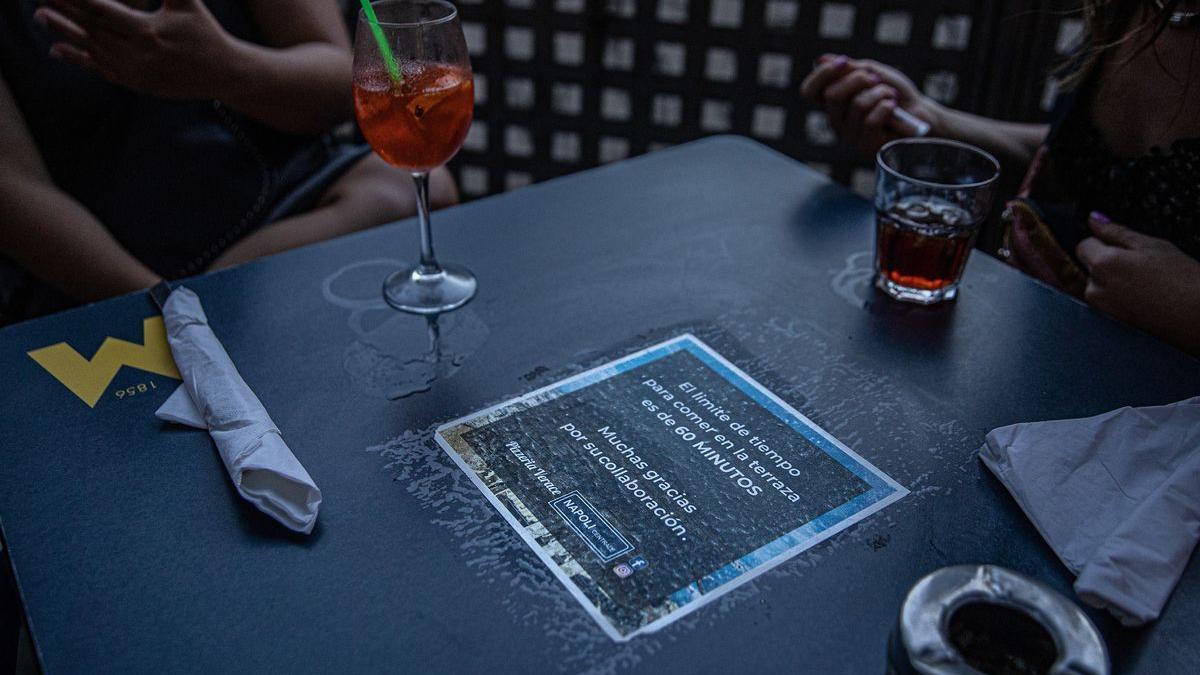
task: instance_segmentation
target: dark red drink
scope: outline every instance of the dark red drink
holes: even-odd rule
[[[889,291],[913,291],[910,299],[935,301],[952,297],[970,253],[977,230],[967,211],[951,203],[930,196],[912,196],[901,199],[884,211],[877,210],[877,266],[881,284],[890,286]]]

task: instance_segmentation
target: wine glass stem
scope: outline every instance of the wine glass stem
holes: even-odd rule
[[[419,273],[424,274],[436,274],[442,271],[435,257],[433,249],[428,196],[428,188],[429,176],[427,172],[414,172],[412,175],[415,188],[417,206],[421,235],[421,249]]]

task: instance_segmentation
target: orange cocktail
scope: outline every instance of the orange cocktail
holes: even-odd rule
[[[456,66],[438,63],[408,62],[402,66],[403,80],[395,84],[384,67],[356,72],[353,84],[354,102],[360,129],[373,149],[389,164],[414,172],[426,172],[444,164],[458,151],[468,131],[473,117],[474,95],[473,82],[470,73]]]

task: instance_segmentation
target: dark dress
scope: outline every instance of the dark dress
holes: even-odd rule
[[[348,133],[304,137],[281,133],[234,112],[215,100],[167,100],[134,93],[48,56],[52,36],[33,21],[36,0],[8,0],[0,4],[0,68],[55,184],[90,210],[126,249],[162,277],[173,279],[201,272],[226,248],[261,225],[309,209],[336,178],[370,149]],[[70,303],[5,260],[0,260],[0,325],[57,309]],[[245,6],[237,0],[204,0],[224,29],[242,40],[259,41]]]
[[[1166,148],[1156,147],[1136,158],[1121,158],[1111,151],[1091,120],[1087,107],[1077,103],[1088,98],[1086,88],[1062,95],[1056,105],[1051,131],[1046,141],[1046,160],[1038,170],[1030,195],[1042,210],[1056,240],[1072,257],[1077,244],[1091,234],[1086,222],[1091,211],[1099,211],[1115,221],[1148,235],[1170,241],[1190,256],[1200,259],[1200,138],[1179,139]],[[1179,114],[1197,114],[1191,110]]]

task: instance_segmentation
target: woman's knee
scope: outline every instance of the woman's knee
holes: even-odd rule
[[[371,215],[376,224],[392,221],[416,215],[415,193],[411,178],[408,173],[390,166],[374,155],[370,155],[349,171],[330,192],[331,201],[337,203],[338,207]],[[432,208],[441,208],[458,202],[458,191],[451,174],[442,166],[430,173],[430,203]]]
[[[429,191],[431,208],[438,209],[457,204],[460,198],[458,189],[452,174],[444,166],[436,169],[430,173],[430,182]]]
[[[342,213],[344,218],[355,220],[357,227],[366,227],[393,221],[415,214],[415,198],[410,179],[405,175],[388,166],[375,155],[369,155],[356,164],[331,186],[320,203]]]

